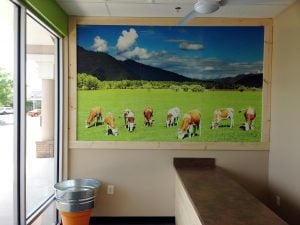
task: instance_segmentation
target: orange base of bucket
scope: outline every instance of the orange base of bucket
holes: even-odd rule
[[[59,211],[59,213],[62,219],[62,224],[65,225],[89,225],[89,221],[91,216],[92,210],[93,209],[89,209],[89,210],[78,212],[65,212]]]

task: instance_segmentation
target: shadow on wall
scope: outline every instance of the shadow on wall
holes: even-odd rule
[[[269,202],[268,206],[277,214],[282,218],[290,225],[299,225],[300,217],[300,207],[295,204],[295,200],[290,199],[283,197],[285,196],[280,196],[280,199],[277,198],[278,194],[274,193],[275,192],[270,191],[269,198]]]
[[[269,190],[267,186],[264,186],[256,181],[245,177],[240,174],[233,171],[222,168],[226,173],[229,177],[236,181],[248,191],[257,198],[263,203],[270,208],[279,216],[284,220],[290,225],[299,225],[300,217],[300,208],[295,202],[295,200],[287,198],[284,196],[280,196],[280,199],[278,199],[278,193]]]
[[[249,176],[246,177],[245,174],[243,174],[230,170],[222,168],[224,167],[219,167],[226,173],[226,175],[237,182],[250,193],[263,203],[263,204],[268,205],[269,205],[269,195],[267,183],[264,183],[260,182],[257,180],[249,178]]]

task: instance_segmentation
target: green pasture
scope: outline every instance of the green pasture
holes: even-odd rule
[[[176,106],[180,108],[181,116],[185,113],[193,109],[198,109],[202,115],[202,135],[193,137],[190,139],[186,138],[182,141],[201,142],[260,142],[261,138],[262,98],[262,91],[247,91],[241,92],[232,90],[226,91],[215,90],[213,91],[208,90],[203,92],[187,92],[164,89],[153,89],[149,90],[141,89],[107,89],[109,90],[78,91],[77,132],[77,140],[110,141],[177,141],[177,127],[166,128],[165,123],[167,111],[171,108]],[[101,124],[96,127],[85,128],[85,121],[91,108],[96,106],[101,106],[104,117],[107,112],[111,112],[115,115],[117,125],[119,132],[118,136],[106,135],[106,126]],[[234,108],[235,112],[234,116],[235,126],[231,130],[229,127],[230,121],[222,121],[219,128],[212,130],[210,127],[213,111],[218,108],[225,108],[229,107]],[[255,129],[247,132],[240,128],[244,120],[243,114],[237,111],[246,108],[250,106],[254,107],[257,112],[257,116],[255,120]],[[122,113],[127,107],[134,112],[135,116],[136,129],[131,133],[125,128]],[[152,127],[145,127],[144,122],[143,111],[146,106],[152,106],[154,113],[154,123]],[[179,124],[182,122],[180,117]]]

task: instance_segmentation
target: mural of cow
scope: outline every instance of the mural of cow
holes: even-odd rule
[[[118,134],[118,130],[116,126],[115,119],[114,115],[112,114],[114,113],[108,112],[105,117],[104,120],[105,125],[106,123],[106,135],[113,134],[111,135],[117,136]]]
[[[230,119],[230,128],[233,128],[234,124],[234,109],[232,108],[219,108],[221,109],[216,109],[213,113],[213,119],[211,125],[211,127],[212,129],[217,128],[219,127],[219,123],[221,120],[225,120]]]
[[[146,107],[143,114],[144,114],[144,125],[149,127],[150,126],[154,125],[153,124],[153,111],[152,107],[148,106],[149,107]]]
[[[197,110],[193,110],[184,114],[180,128],[178,129],[177,136],[178,139],[181,140],[185,138],[187,135],[190,139],[192,136],[196,136],[198,134],[196,133],[199,129],[199,134],[201,137],[201,113]]]
[[[87,120],[85,122],[85,127],[87,128],[91,127],[91,125],[97,126],[99,119],[102,120],[102,115],[101,108],[99,107],[95,107],[91,109],[88,116]]]
[[[127,108],[123,111],[123,115],[124,123],[125,128],[127,128],[128,122],[127,116],[130,111],[131,113],[131,110]]]
[[[254,128],[254,121],[256,117],[256,110],[254,108],[250,107],[246,108],[248,109],[243,109],[238,112],[244,112],[245,121],[243,125],[244,125],[246,131],[253,130]]]
[[[131,132],[135,129],[135,117],[133,112],[129,109],[125,109],[123,113],[124,121],[125,125],[125,129],[126,127],[130,133]]]
[[[174,107],[174,108],[169,109],[167,113],[166,126],[167,128],[172,126],[176,126],[178,125],[178,121],[180,114],[180,109],[178,107]]]

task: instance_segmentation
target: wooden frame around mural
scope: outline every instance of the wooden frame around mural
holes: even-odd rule
[[[270,100],[271,78],[272,34],[272,19],[235,19],[213,18],[196,18],[188,26],[264,26],[264,50],[263,73],[262,107],[261,142],[186,142],[176,141],[172,142],[156,141],[99,141],[95,140],[91,141],[87,141],[77,140],[77,84],[76,80],[77,76],[77,44],[76,29],[77,25],[131,25],[174,26],[178,18],[118,18],[96,17],[70,17],[69,24],[68,53],[69,67],[64,69],[69,73],[68,79],[69,89],[69,95],[68,99],[69,105],[69,131],[69,147],[74,148],[117,149],[172,149],[205,150],[269,150],[270,124]]]

